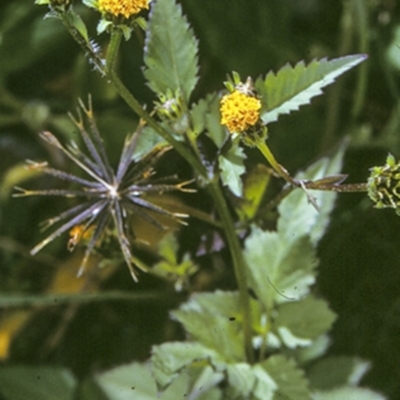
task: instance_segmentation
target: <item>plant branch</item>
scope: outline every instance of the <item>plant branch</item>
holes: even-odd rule
[[[209,184],[208,188],[211,195],[215,202],[228,243],[233,263],[235,276],[238,286],[240,302],[242,308],[243,318],[244,340],[245,350],[248,362],[252,363],[254,359],[252,344],[252,329],[250,307],[250,300],[248,290],[246,268],[241,248],[231,216],[225,199],[218,182],[214,181]],[[113,84],[118,93],[131,109],[175,149],[192,167],[198,174],[204,178],[208,178],[207,171],[199,159],[186,147],[184,143],[178,141],[162,126],[153,119],[149,113],[147,113],[138,101],[119,78],[115,70],[116,60],[123,33],[119,30],[114,30],[111,35],[111,39],[107,54],[105,67],[101,70],[109,81]]]
[[[264,156],[270,164],[275,171],[286,181],[290,184],[294,186],[299,186],[298,182],[295,181],[286,170],[283,166],[279,164],[270,150],[267,144],[263,141],[259,141],[256,145],[259,150]]]

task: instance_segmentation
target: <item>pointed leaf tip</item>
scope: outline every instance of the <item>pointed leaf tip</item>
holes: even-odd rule
[[[255,86],[262,99],[263,106],[262,111],[262,119],[265,124],[276,121],[281,114],[288,114],[293,111],[298,110],[301,105],[308,104],[312,98],[323,93],[322,88],[334,82],[337,77],[362,62],[367,58],[367,54],[358,54],[354,55],[350,55],[330,60],[326,58],[311,61],[307,66],[302,60],[293,67],[288,63],[276,73],[270,72],[266,75],[265,79],[260,78],[256,81]]]

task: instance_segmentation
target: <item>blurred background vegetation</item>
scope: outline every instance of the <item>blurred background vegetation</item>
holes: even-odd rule
[[[5,364],[54,364],[69,367],[78,378],[127,361],[148,359],[151,345],[182,337],[181,329],[168,319],[168,310],[176,306],[188,293],[175,293],[172,284],[142,273],[138,284],[133,283],[123,263],[111,263],[98,274],[89,272],[81,280],[75,277],[81,254],[66,251],[67,238],[57,240],[36,257],[29,256],[29,249],[43,237],[39,223],[64,208],[67,200],[50,198],[11,199],[13,185],[44,188],[57,184],[33,175],[23,167],[25,159],[52,161],[55,166],[65,168],[69,164],[38,138],[40,130],[50,130],[64,141],[77,137],[66,114],[76,108],[78,98],[92,94],[97,119],[112,160],[117,158],[125,135],[134,130],[137,120],[108,84],[94,72],[76,44],[57,19],[43,19],[47,7],[34,5],[32,0],[3,0],[0,5],[0,361]],[[345,160],[344,172],[349,174],[348,183],[366,181],[371,166],[383,165],[388,151],[400,158],[400,8],[396,0],[202,0],[181,0],[182,6],[200,42],[200,79],[193,102],[209,93],[221,90],[227,73],[235,69],[243,76],[256,77],[291,62],[366,52],[370,59],[346,75],[309,106],[270,125],[270,145],[280,162],[293,172],[311,163],[346,137],[351,139]],[[363,383],[386,394],[391,399],[400,399],[400,220],[392,210],[375,210],[364,194],[341,194],[329,230],[319,248],[320,263],[317,289],[339,316],[332,332],[331,354],[354,355],[371,360],[372,366]],[[200,270],[191,280],[188,291],[235,287],[227,256],[223,249],[201,250],[207,247],[197,232],[204,232],[204,226],[195,221],[180,233],[181,252],[197,252]],[[142,72],[142,39],[139,35],[123,45],[118,69],[124,81],[142,102],[151,105],[154,99],[144,83]],[[98,15],[77,1],[74,6],[81,14],[94,36]],[[174,154],[164,161],[165,166],[185,176],[185,165]],[[207,212],[212,211],[209,199],[200,191],[191,201]],[[146,225],[139,224],[140,236],[149,240],[156,234]],[[249,163],[261,162],[258,155],[249,150]],[[107,34],[94,38],[104,47],[107,42]],[[131,297],[123,298],[120,292],[129,293]],[[156,249],[157,239],[150,244]],[[151,261],[151,252],[144,255]]]

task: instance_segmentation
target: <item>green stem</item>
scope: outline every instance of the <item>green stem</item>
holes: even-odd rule
[[[359,37],[358,52],[360,53],[369,54],[369,23],[368,6],[364,0],[353,0],[353,9],[355,25],[357,28]],[[369,63],[363,63],[358,70],[357,82],[352,110],[352,114],[353,118],[357,118],[361,112],[365,101],[366,94],[368,83],[368,77]]]
[[[58,14],[67,30],[89,58],[99,72],[104,76],[104,66],[103,61],[98,55],[95,47],[92,42],[90,42],[87,36],[86,27],[83,32],[76,25],[77,21],[80,21],[80,17],[71,8],[67,11],[59,11]]]
[[[261,141],[257,143],[257,147],[267,160],[275,171],[285,180],[289,183],[294,186],[298,186],[298,185],[295,180],[291,177],[284,167],[279,164],[272,153],[265,141]]]
[[[116,60],[122,37],[122,31],[117,28],[116,27],[111,35],[109,45],[107,51],[105,70],[105,74],[108,75],[113,71],[115,70]]]
[[[235,276],[237,282],[239,293],[239,299],[242,310],[243,320],[243,325],[245,348],[248,361],[251,365],[254,361],[254,357],[252,343],[252,322],[250,304],[250,299],[248,291],[247,275],[245,262],[242,251],[231,216],[230,212],[218,182],[214,181],[208,187],[211,194],[215,202],[223,227],[226,238],[228,243],[232,258]]]

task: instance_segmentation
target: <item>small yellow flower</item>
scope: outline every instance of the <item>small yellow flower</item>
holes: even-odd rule
[[[226,126],[231,133],[241,133],[256,125],[260,119],[261,101],[257,98],[237,90],[234,90],[233,92],[224,96],[221,100],[220,106],[221,118],[221,124]]]
[[[141,10],[149,8],[149,0],[98,0],[98,8],[100,12],[111,15],[114,17],[119,18],[124,17],[122,18],[128,19],[132,16],[138,14]]]

